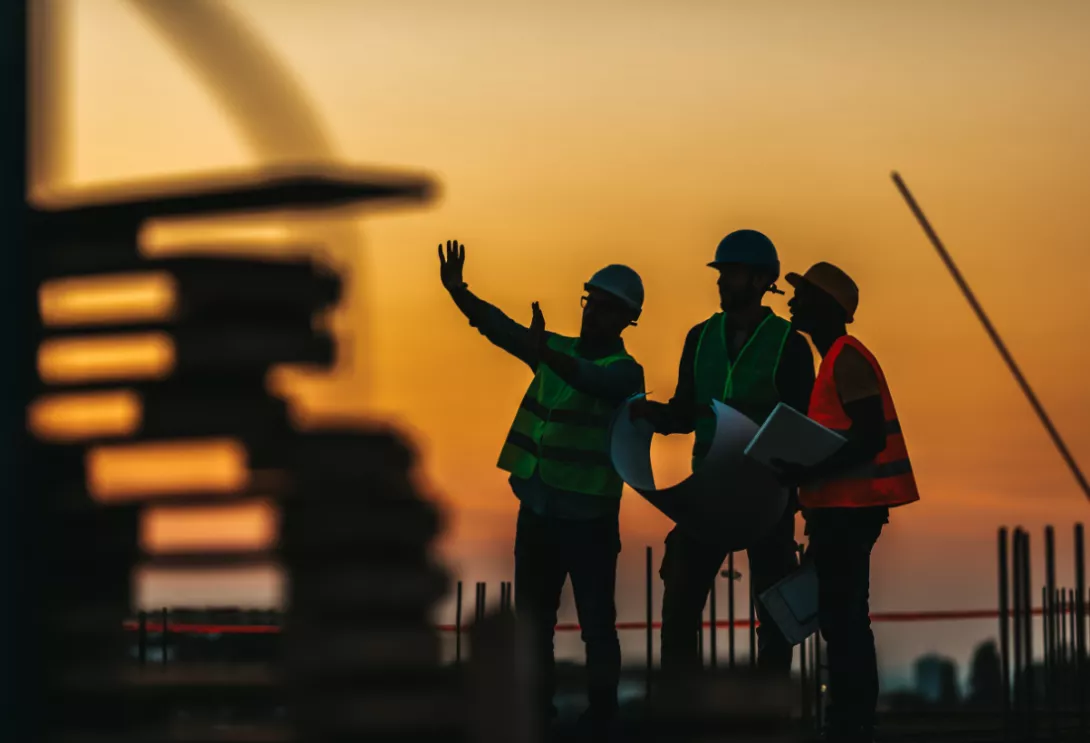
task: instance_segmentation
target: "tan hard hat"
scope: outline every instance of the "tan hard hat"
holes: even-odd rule
[[[784,279],[793,286],[797,287],[801,284],[808,284],[822,290],[833,298],[846,312],[846,322],[852,322],[856,311],[858,307],[859,297],[858,287],[848,274],[835,265],[825,262],[819,262],[811,267],[802,275],[795,273],[788,273]]]

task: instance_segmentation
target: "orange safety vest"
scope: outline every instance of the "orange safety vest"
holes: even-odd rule
[[[849,345],[861,353],[873,368],[879,381],[886,425],[886,446],[873,460],[832,480],[812,484],[799,490],[800,505],[804,508],[853,508],[877,506],[901,506],[920,499],[900,425],[886,379],[876,359],[857,338],[845,335],[835,342],[823,359],[812,391],[808,414],[816,422],[843,434],[851,427],[851,420],[844,410],[834,381],[834,369],[837,358],[844,347]]]

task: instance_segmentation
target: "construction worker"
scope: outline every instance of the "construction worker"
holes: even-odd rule
[[[760,425],[780,401],[806,412],[814,380],[814,359],[808,342],[762,302],[765,293],[780,291],[774,285],[780,274],[778,252],[770,239],[756,230],[738,230],[722,239],[709,266],[717,269],[721,311],[690,330],[683,346],[676,392],[668,404],[645,401],[632,406],[632,416],[648,418],[660,434],[695,432],[694,469],[707,453],[716,429],[711,403],[714,399],[731,406]],[[727,554],[693,540],[679,526],[668,533],[660,574],[664,582],[661,640],[661,662],[664,669],[684,670],[700,667],[698,640],[705,602]],[[786,510],[774,529],[748,550],[751,592],[756,596],[798,566],[794,533],[795,502],[793,493]],[[792,661],[792,647],[758,603],[758,664],[763,669],[789,675]]]
[[[465,247],[450,241],[439,249],[442,283],[473,326],[493,343],[526,363],[534,374],[500,454],[498,467],[510,473],[510,486],[520,501],[515,542],[515,610],[530,622],[541,671],[540,701],[545,718],[555,716],[553,638],[563,584],[570,575],[586,656],[589,706],[584,718],[598,741],[609,736],[617,710],[620,657],[614,596],[620,542],[618,516],[623,483],[611,465],[608,435],[612,414],[627,398],[644,390],[644,370],[626,351],[620,334],[641,315],[645,291],[638,273],[624,265],[609,265],[586,281],[580,335],[572,337],[546,332],[543,314],[535,301],[530,328],[521,325],[471,293],[463,279]]]
[[[831,741],[871,742],[878,694],[878,674],[874,640],[869,617],[870,553],[889,517],[889,509],[919,500],[919,495],[891,394],[880,365],[860,340],[847,334],[846,326],[853,321],[858,304],[858,290],[851,278],[836,266],[819,262],[802,275],[788,274],[785,279],[796,289],[789,305],[795,327],[811,337],[822,358],[809,406],[810,418],[844,435],[848,442],[826,460],[809,468],[773,461],[787,483],[797,484],[809,538],[806,559],[812,559],[818,574],[820,631],[827,642],[831,701],[828,734]]]

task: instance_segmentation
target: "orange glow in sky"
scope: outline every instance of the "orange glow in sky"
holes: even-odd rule
[[[582,3],[569,0],[530,6],[496,0],[302,3],[295,0],[229,0],[290,66],[342,161],[434,173],[444,192],[434,206],[363,218],[364,251],[323,254],[348,272],[351,309],[338,318],[350,360],[370,359],[367,370],[347,362],[330,381],[296,375],[291,396],[308,413],[369,416],[398,423],[420,447],[422,479],[451,514],[442,554],[470,580],[509,580],[516,502],[494,461],[529,377],[528,370],[471,329],[439,285],[435,245],[451,237],[467,243],[466,279],[473,290],[525,324],[537,300],[552,331],[577,332],[582,283],[605,263],[626,262],[643,275],[648,299],[639,326],[626,332],[627,347],[644,366],[653,399],[672,395],[685,333],[716,310],[715,274],[705,266],[721,236],[742,226],[762,230],[776,242],[786,272],[826,259],[843,267],[861,286],[855,331],[878,356],[893,389],[923,500],[896,513],[874,555],[875,609],[975,608],[994,604],[994,530],[1000,523],[1063,527],[1090,515],[1087,504],[971,312],[888,179],[891,169],[901,173],[951,251],[1080,461],[1090,467],[1090,390],[1086,384],[1090,261],[1090,137],[1090,4],[1082,0],[882,3],[852,0],[813,4],[780,1]],[[69,64],[67,164],[52,184],[76,188],[101,182],[255,165],[254,145],[140,15],[122,0],[75,0]],[[623,500],[620,596],[639,596],[644,545],[654,545],[657,559],[669,523],[631,491]],[[70,378],[91,373],[73,354],[52,350],[42,371]],[[311,232],[269,220],[282,251],[312,243]],[[125,463],[98,453],[99,482],[134,483]],[[688,458],[685,446],[657,448],[656,469],[679,475]],[[137,355],[150,375],[168,366],[167,343]],[[239,482],[241,459],[221,453],[211,468]],[[1060,540],[1060,577],[1070,580],[1069,537]],[[191,224],[188,241],[215,245]],[[637,599],[624,599],[620,614],[639,612]],[[784,315],[785,298],[769,297],[769,305]],[[257,603],[276,593],[251,592]]]

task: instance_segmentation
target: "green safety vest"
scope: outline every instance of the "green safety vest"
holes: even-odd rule
[[[763,423],[781,399],[775,381],[783,349],[791,329],[789,321],[770,313],[756,328],[732,363],[725,334],[726,316],[721,311],[710,318],[702,330],[697,348],[694,368],[695,376],[695,402],[699,405],[710,405],[715,399],[738,410],[759,424]],[[695,428],[696,440],[693,453],[694,464],[705,456],[711,444],[715,430],[715,417],[703,417],[697,420]]]
[[[602,497],[621,498],[623,483],[612,466],[609,450],[609,430],[615,406],[573,388],[545,364],[540,365],[522,401],[499,458],[498,467],[521,479],[529,479],[537,469],[543,482],[558,489]],[[546,342],[556,351],[581,358],[576,350],[577,339],[553,335]],[[619,353],[599,359],[587,360],[599,366],[607,366],[615,362],[633,359],[623,349]]]

